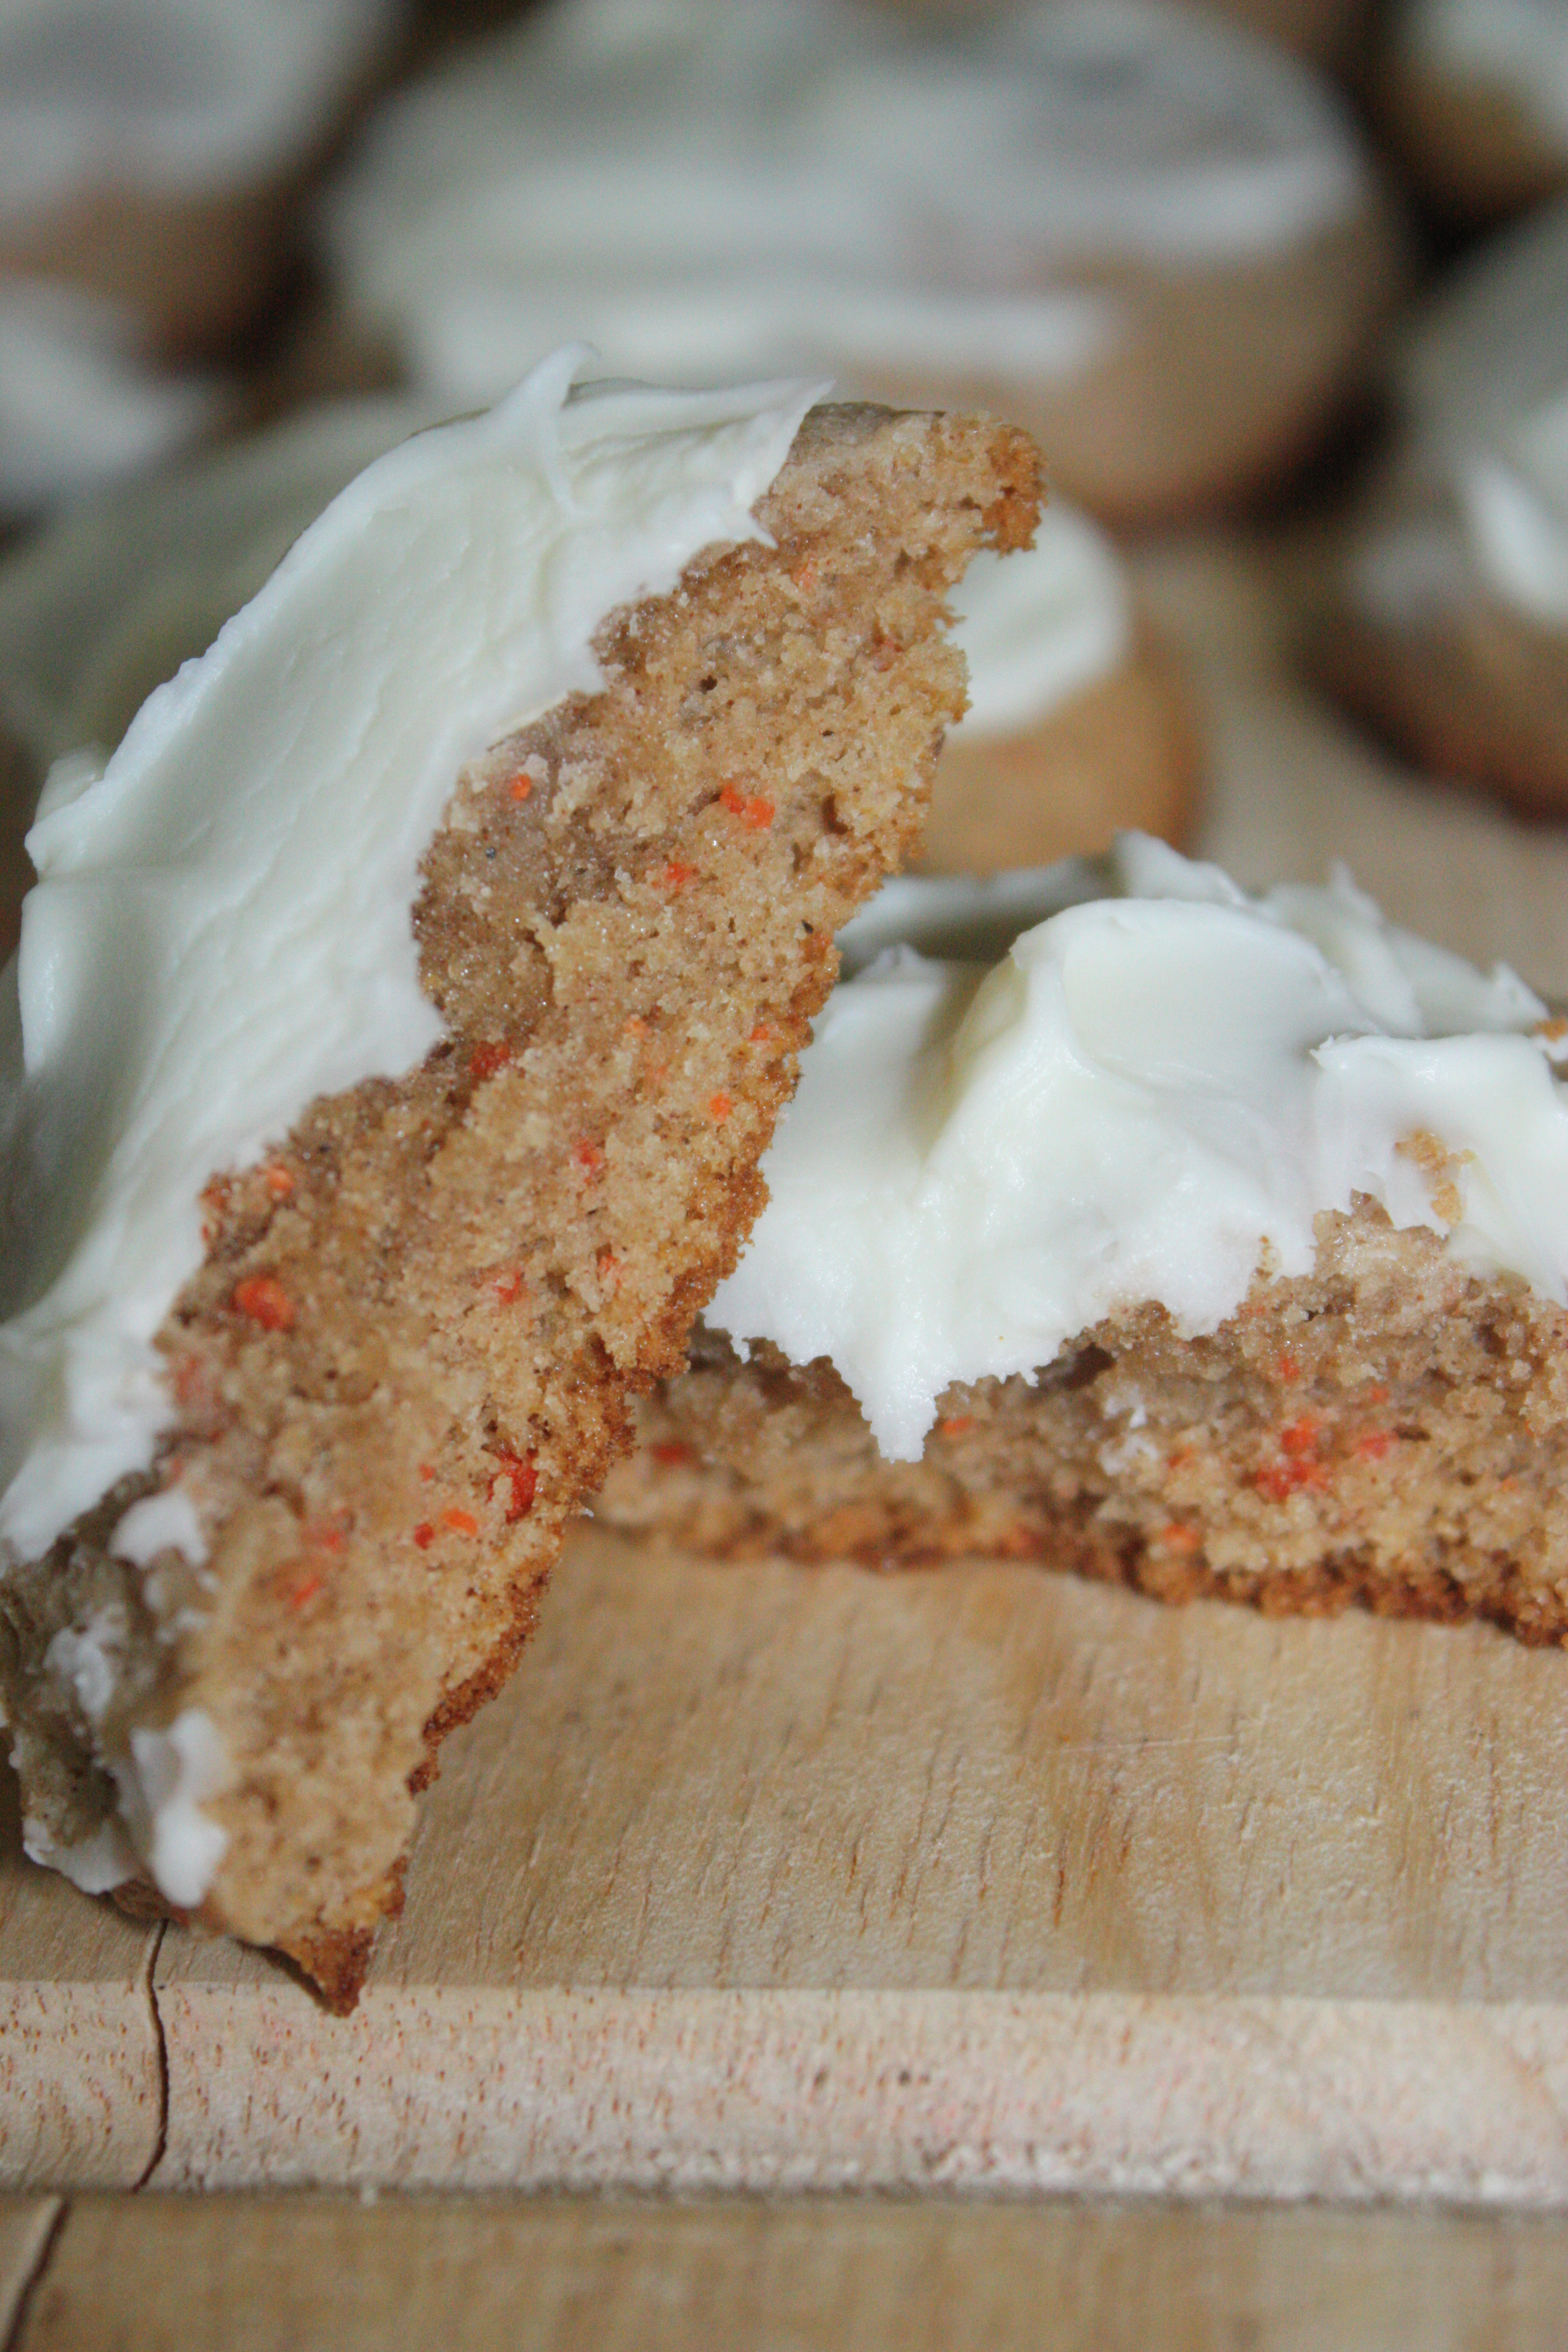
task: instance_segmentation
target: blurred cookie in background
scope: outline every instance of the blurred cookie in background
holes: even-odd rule
[[[1180,844],[1190,834],[1200,761],[1194,713],[1180,665],[1139,614],[1124,566],[1100,532],[1085,517],[1058,501],[1043,512],[1032,550],[975,559],[953,599],[959,616],[954,636],[968,659],[970,708],[941,754],[921,863],[929,870],[986,873],[1107,847],[1117,831],[1133,827]]]
[[[1568,199],[1500,236],[1465,264],[1410,332],[1395,366],[1405,442],[1355,524],[1310,647],[1315,673],[1421,767],[1480,783],[1532,814],[1568,813]]]
[[[13,831],[26,820],[48,767],[59,756],[91,745],[112,751],[145,698],[186,659],[207,649],[226,620],[257,592],[297,536],[364,466],[434,418],[428,405],[398,397],[347,401],[301,415],[268,430],[182,459],[134,483],[100,495],[40,528],[0,562],[0,751],[13,777]]]
[[[1297,61],[1232,26],[1150,0],[1038,6],[943,26],[830,1],[559,0],[501,37],[468,48],[379,108],[326,203],[321,231],[336,306],[323,334],[458,405],[489,399],[562,339],[584,338],[612,371],[663,380],[737,381],[775,369],[821,369],[845,391],[913,404],[988,406],[1037,434],[1058,489],[1113,521],[1139,523],[1215,509],[1269,484],[1320,445],[1356,388],[1397,278],[1396,237],[1352,123],[1337,95]]]
[[[279,288],[299,248],[299,200],[306,180],[396,37],[403,0],[14,0],[0,15],[0,514],[16,513],[153,461],[216,421],[223,404],[201,369],[227,358]]]
[[[1568,185],[1568,0],[1406,0],[1394,17],[1373,79],[1375,107],[1423,201],[1444,226],[1459,231],[1500,223]]]

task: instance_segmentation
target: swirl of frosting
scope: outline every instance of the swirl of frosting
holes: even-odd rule
[[[1432,308],[1403,356],[1402,386],[1417,437],[1418,461],[1433,468],[1454,492],[1470,559],[1490,590],[1524,615],[1549,627],[1568,627],[1568,201],[1563,201],[1488,246]]]
[[[85,186],[189,192],[252,180],[292,161],[321,128],[343,88],[403,14],[403,0],[10,0],[0,15],[0,217],[50,205]]]
[[[1074,267],[1123,261],[1181,268],[1272,253],[1352,215],[1366,194],[1359,150],[1338,105],[1303,68],[1241,33],[1144,0],[1038,6],[1014,21],[931,33],[828,1],[566,0],[384,107],[328,207],[324,233],[354,310],[395,332],[417,379],[462,397],[482,394],[563,327],[590,337],[611,367],[719,373],[779,362],[946,367],[1037,376],[1078,371],[1116,334],[1118,304],[1062,279]]]

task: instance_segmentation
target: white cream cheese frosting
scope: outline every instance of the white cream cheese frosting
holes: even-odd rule
[[[26,512],[55,499],[80,494],[162,459],[216,421],[221,398],[213,383],[197,376],[160,374],[146,362],[137,323],[121,307],[80,289],[0,274],[0,514]]]
[[[1366,180],[1347,117],[1305,69],[1237,30],[1149,0],[1039,6],[1005,20],[933,30],[842,0],[563,0],[383,108],[329,205],[324,233],[351,310],[395,337],[415,380],[458,398],[482,395],[563,331],[587,336],[611,368],[710,376],[784,364],[831,366],[845,382],[1069,376],[1100,357],[1121,331],[1116,298],[1070,282],[1075,267],[1121,260],[1178,269],[1279,252],[1350,216],[1366,201]]]
[[[1568,1304],[1568,1096],[1554,1072],[1541,1001],[1503,966],[1488,974],[1389,924],[1347,878],[1249,898],[1220,873],[1142,835],[1124,835],[1110,856],[983,884],[907,880],[890,885],[843,934],[847,977],[816,1023],[798,1087],[763,1164],[771,1199],[707,1319],[743,1342],[772,1339],[797,1364],[830,1357],[858,1400],[884,1454],[916,1459],[949,1384],[1036,1371],[1069,1339],[1120,1307],[1158,1300],[1185,1335],[1212,1331],[1240,1305],[1261,1263],[1291,1276],[1312,1265],[1315,1216],[1369,1193],[1399,1226],[1431,1225],[1467,1264],[1517,1272],[1545,1296]],[[1446,1221],[1421,1157],[1402,1147],[1433,1136],[1451,1157]]]
[[[1132,616],[1129,582],[1108,539],[1085,517],[1065,503],[1054,501],[1042,511],[1033,547],[1002,557],[982,550],[952,596],[956,618],[952,637],[964,654],[969,667],[969,707],[954,735],[964,740],[994,740],[1025,731],[1121,666],[1131,649]]]
[[[1415,479],[1440,488],[1450,513],[1405,530],[1392,552],[1373,548],[1359,570],[1360,590],[1375,609],[1399,610],[1429,599],[1442,600],[1463,566],[1523,617],[1550,628],[1568,628],[1568,200],[1560,200],[1488,245],[1464,265],[1411,335],[1399,362],[1398,386],[1413,435],[1408,464]]]
[[[188,194],[252,182],[291,161],[321,129],[345,86],[406,14],[403,0],[0,0],[0,218],[46,208],[86,187]]]
[[[564,352],[490,414],[416,437],[371,467],[313,523],[205,655],[150,697],[108,763],[73,755],[52,770],[28,844],[40,880],[25,903],[20,955],[5,976],[0,1117],[6,1183],[0,1263],[0,1540],[33,1557],[123,1474],[148,1466],[169,1412],[153,1334],[202,1254],[197,1195],[215,1171],[252,1161],[319,1095],[409,1069],[438,1039],[439,1019],[419,989],[411,915],[419,864],[463,762],[570,692],[596,685],[593,633],[616,605],[670,587],[701,547],[758,536],[750,509],[777,473],[814,391],[795,383],[721,394],[669,394],[605,383],[567,396],[581,354]]]
[[[1400,15],[1397,37],[1402,55],[1419,68],[1448,81],[1485,85],[1512,100],[1543,134],[1568,153],[1568,9],[1562,0],[1415,0]]]

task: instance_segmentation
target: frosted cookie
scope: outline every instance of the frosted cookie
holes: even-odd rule
[[[1398,386],[1405,421],[1405,443],[1392,474],[1377,487],[1353,534],[1329,608],[1313,635],[1311,656],[1319,673],[1421,766],[1490,787],[1530,814],[1568,810],[1568,203],[1562,203],[1486,247],[1463,270],[1411,336],[1398,366]]]
[[[329,203],[322,232],[345,325],[416,383],[459,404],[482,397],[561,335],[582,334],[613,368],[711,381],[782,364],[823,367],[842,387],[899,401],[960,400],[1026,424],[1047,453],[1056,489],[1116,519],[1203,507],[1268,480],[1320,439],[1358,374],[1394,271],[1389,228],[1346,111],[1303,67],[1233,27],[1141,0],[1030,9],[938,30],[847,5],[565,0],[383,107]]]
[[[211,388],[174,369],[226,352],[272,290],[292,253],[291,215],[305,173],[399,20],[399,0],[231,0],[196,6],[189,0],[16,0],[0,15],[0,515],[76,491],[157,459],[213,420]]]
[[[956,637],[969,667],[969,708],[942,750],[921,861],[933,870],[980,872],[1106,848],[1118,830],[1135,827],[1179,842],[1189,825],[1199,764],[1196,730],[1186,686],[1177,662],[1138,614],[1126,572],[1112,547],[1087,519],[1058,501],[1043,512],[1032,549],[1007,557],[978,556],[955,593]]]
[[[1408,0],[1397,16],[1377,78],[1380,111],[1423,196],[1447,222],[1467,227],[1500,221],[1568,184],[1568,9],[1562,0]]]
[[[0,1340],[0,1682],[30,1851],[90,1891],[114,1889],[291,1954],[335,2006],[354,1999],[376,1922],[396,1906],[416,1801],[443,1738],[506,1678],[563,1530],[622,1444],[632,1389],[679,1361],[689,1326],[761,1202],[756,1164],[834,970],[833,931],[915,836],[939,736],[962,699],[963,660],[942,639],[946,593],[975,547],[1028,536],[1037,461],[1022,436],[986,423],[812,406],[809,385],[687,395],[600,384],[570,397],[567,352],[486,415],[413,438],[355,478],[203,655],[145,703],[111,757],[57,763],[28,843],[40,874],[7,981]]]
[[[1568,1634],[1568,1093],[1556,1069],[1565,1026],[1506,968],[1489,975],[1388,924],[1347,881],[1247,898],[1217,871],[1133,838],[1110,861],[968,886],[895,883],[845,935],[845,973],[804,1059],[801,1086],[763,1166],[771,1197],[736,1269],[710,1306],[688,1369],[641,1408],[639,1452],[613,1475],[595,1509],[601,1521],[733,1555],[766,1550],[890,1563],[982,1553],[1037,1559],[1176,1598],[1213,1591],[1277,1609],[1331,1610],[1353,1600],[1387,1612],[1492,1618],[1537,1641]]]
[[[1138,615],[1124,566],[1088,520],[1058,501],[1046,509],[1032,550],[976,559],[957,591],[958,641],[969,667],[969,711],[942,751],[923,854],[932,866],[976,870],[1104,847],[1117,829],[1132,825],[1179,840],[1189,820],[1199,757],[1188,696],[1177,664]],[[360,467],[428,418],[428,405],[401,395],[328,404],[74,510],[0,563],[0,724],[24,745],[40,777],[53,757],[88,741],[112,749],[147,693],[210,642],[224,620],[259,586],[288,545]]]

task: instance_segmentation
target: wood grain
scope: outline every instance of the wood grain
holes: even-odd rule
[[[86,1901],[67,1882],[27,1863],[21,1853],[15,1781],[0,1773],[0,2189],[132,2185],[144,2175],[157,2150],[163,2098],[160,2042],[147,1977],[159,1930],[134,1927],[106,1905]]]
[[[437,2345],[466,2352],[704,2352],[716,2344],[784,2352],[1205,2352],[1217,2346],[1268,2352],[1548,2352],[1560,2345],[1568,2283],[1568,2233],[1561,2223],[1414,2214],[1033,2205],[733,2200],[682,2206],[614,2201],[384,2200],[368,2210],[345,2200],[84,2200],[73,2206],[17,2345],[20,2352],[378,2352],[387,2345]]]
[[[656,1560],[591,1536],[568,1554],[527,1671],[451,1748],[416,1845],[404,1920],[382,1943],[360,2015],[331,2021],[257,1956],[170,1931],[155,1971],[170,2072],[164,2184],[384,2180],[437,2186],[600,2181],[682,2187],[932,2183],[1568,2201],[1568,1879],[1553,1800],[1568,1771],[1568,1661],[1481,1629],[1269,1620],[1209,1602],[1181,1612],[1024,1567],[990,1565],[899,1577]]]

